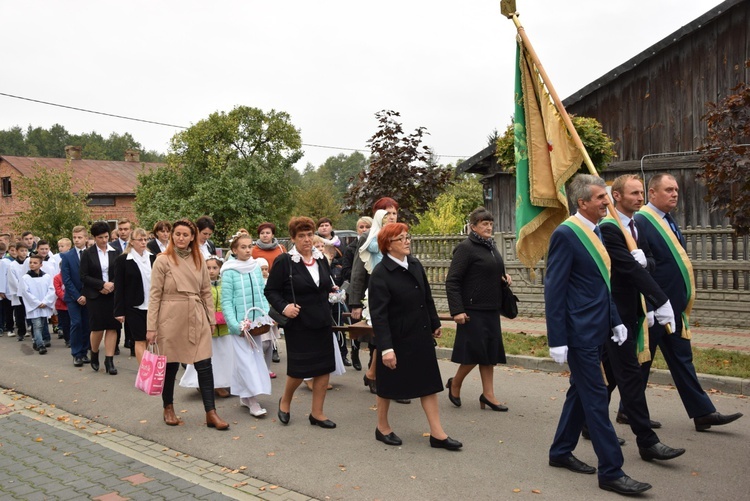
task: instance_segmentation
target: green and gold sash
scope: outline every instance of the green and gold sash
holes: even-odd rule
[[[655,227],[672,254],[680,270],[686,289],[688,302],[684,312],[681,312],[683,327],[681,337],[687,339],[691,339],[690,326],[689,321],[695,298],[695,279],[692,264],[686,252],[665,219],[661,217],[648,206],[643,206],[639,212],[650,223]]]
[[[644,296],[639,294],[641,305],[641,311],[638,320],[638,330],[636,339],[637,355],[639,363],[647,362],[651,360],[649,345],[648,326],[648,321],[646,315],[647,310]],[[619,220],[609,215],[601,221],[600,225],[605,224],[611,224],[617,226],[622,233],[626,240],[626,245],[630,248],[637,248],[637,244],[630,233],[623,230]]]
[[[593,259],[596,264],[599,271],[607,286],[608,290],[611,294],[611,285],[610,281],[611,271],[611,260],[603,244],[596,234],[585,226],[577,216],[571,216],[566,220],[562,224],[572,229]]]

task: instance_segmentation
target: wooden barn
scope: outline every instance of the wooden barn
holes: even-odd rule
[[[707,103],[719,101],[732,93],[731,89],[741,82],[750,82],[750,0],[727,0],[565,99],[563,103],[569,113],[599,119],[604,131],[615,141],[617,159],[601,174],[607,181],[625,173],[641,173],[646,180],[655,172],[667,171],[675,176],[681,188],[680,203],[675,214],[682,227],[722,226],[728,223],[722,214],[710,213],[703,198],[707,190],[696,177],[700,164],[696,149],[703,144],[707,126],[701,118],[705,112]],[[501,171],[495,160],[494,147],[490,145],[458,166],[458,172],[481,173],[484,187],[485,203],[495,216],[497,232],[515,232],[515,177]]]

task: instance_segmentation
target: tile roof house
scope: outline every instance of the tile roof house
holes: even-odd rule
[[[2,191],[0,199],[0,233],[12,233],[12,222],[17,214],[27,209],[24,204],[14,193],[15,180],[21,177],[34,176],[37,168],[50,169],[63,169],[69,161],[73,169],[73,187],[76,191],[86,184],[90,187],[89,202],[94,218],[114,222],[124,216],[135,221],[134,199],[136,187],[138,183],[137,177],[141,172],[162,167],[161,163],[145,163],[139,161],[138,152],[131,150],[126,151],[124,161],[99,160],[80,159],[80,147],[66,147],[67,158],[22,157],[0,155],[0,180]]]

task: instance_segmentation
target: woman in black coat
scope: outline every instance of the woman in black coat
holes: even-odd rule
[[[389,445],[401,445],[402,441],[393,431],[387,418],[391,399],[409,399],[419,397],[430,427],[430,443],[431,447],[457,450],[463,447],[461,443],[448,437],[441,425],[439,415],[437,393],[442,391],[442,382],[436,357],[433,338],[441,337],[441,326],[424,269],[418,260],[410,255],[411,236],[407,232],[409,227],[402,223],[385,224],[378,235],[378,246],[383,255],[382,261],[374,268],[370,278],[368,291],[370,315],[378,347],[377,362],[377,416],[376,439]]]
[[[83,288],[82,293],[86,298],[86,304],[89,316],[91,351],[90,363],[93,370],[99,372],[99,350],[103,337],[105,348],[105,370],[111,375],[117,375],[117,370],[114,365],[113,358],[117,344],[117,331],[120,327],[120,323],[114,318],[114,271],[116,257],[118,253],[109,243],[110,234],[108,222],[99,221],[92,224],[90,231],[96,243],[81,254],[80,269],[80,275]]]
[[[139,365],[147,343],[146,335],[147,329],[148,293],[151,281],[151,269],[156,256],[147,249],[147,232],[141,228],[136,228],[133,232],[124,252],[117,257],[115,264],[115,271],[114,316],[121,324],[126,322],[135,345],[135,352]]]
[[[451,360],[460,365],[454,377],[449,379],[446,386],[449,399],[457,408],[461,406],[460,391],[464,379],[478,364],[483,391],[479,398],[481,408],[488,406],[495,411],[508,411],[507,407],[501,404],[494,395],[493,374],[495,364],[506,363],[500,320],[500,311],[502,287],[511,285],[511,277],[506,274],[502,257],[495,245],[493,237],[493,216],[483,206],[470,213],[470,233],[467,239],[456,246],[446,280],[446,290],[450,313],[458,325]]]
[[[281,423],[288,425],[293,394],[304,378],[312,378],[313,391],[312,406],[309,416],[310,423],[325,428],[335,428],[335,423],[327,418],[323,410],[330,373],[335,370],[334,347],[332,337],[332,322],[328,293],[336,289],[331,279],[329,265],[324,255],[313,247],[314,220],[306,217],[294,217],[289,224],[289,233],[295,247],[289,253],[277,256],[271,269],[265,289],[266,298],[271,306],[289,319],[284,328],[287,352],[287,376],[284,393],[279,402],[278,416]]]

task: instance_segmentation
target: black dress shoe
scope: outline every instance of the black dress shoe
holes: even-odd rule
[[[617,423],[629,425],[630,424],[628,416],[621,411],[618,411],[616,418]],[[659,421],[649,420],[649,424],[650,428],[655,429],[661,428],[663,426]]]
[[[377,394],[376,382],[377,381],[373,379],[369,379],[366,374],[363,377],[364,385],[369,387],[370,393],[373,394]]]
[[[358,371],[361,371],[362,369],[358,350],[353,350],[351,354],[351,359],[353,368]]]
[[[460,397],[454,397],[451,392],[452,383],[454,378],[450,377],[446,384],[446,388],[448,391],[448,396],[449,400],[453,405],[457,407],[461,407],[461,401]]]
[[[45,347],[47,348],[51,347],[51,343],[50,341],[46,341],[44,344]]]
[[[582,430],[582,437],[587,440],[591,440],[590,435],[588,428],[584,425],[583,429]],[[621,446],[625,445],[626,441],[625,439],[618,436],[617,439],[620,446]]]
[[[119,347],[116,347],[114,355],[120,355],[120,351]]]
[[[80,357],[82,362],[85,364],[89,364],[90,362],[90,360],[87,355],[82,355],[84,356]]]
[[[329,429],[336,428],[336,424],[332,421],[328,419],[323,420],[319,420],[314,417],[310,413],[309,420],[311,425],[316,425],[322,428]]]
[[[462,448],[463,444],[460,442],[449,437],[442,440],[437,439],[430,434],[430,446],[434,448],[440,448],[453,451],[456,451]]]
[[[410,404],[411,402],[411,400],[409,399],[395,399],[394,398],[395,402],[402,404]]]
[[[698,417],[694,419],[695,427],[696,431],[705,431],[713,426],[724,425],[732,422],[743,416],[742,412],[729,415],[724,415],[718,412],[714,412],[704,416]]]
[[[669,460],[680,456],[685,453],[685,448],[672,448],[658,441],[657,443],[647,448],[643,448],[639,447],[639,453],[642,459],[646,461],[657,460]]]
[[[622,477],[614,480],[599,480],[599,487],[604,490],[612,491],[624,495],[633,495],[642,493],[652,488],[652,485],[647,483],[639,482],[624,474]]]
[[[352,364],[347,357],[343,357],[343,362],[344,366],[348,366],[346,367],[352,366]]]
[[[279,409],[277,414],[279,420],[282,424],[286,425],[289,423],[290,419],[290,414],[291,413],[282,411],[280,407],[281,399],[279,399]]]
[[[76,357],[74,360],[74,367],[82,367],[84,363],[82,359],[80,357]]]
[[[572,455],[560,458],[549,458],[549,466],[564,468],[577,473],[588,474],[592,474],[596,472],[597,469],[579,460],[575,456]]]
[[[388,445],[394,446],[398,446],[402,445],[402,441],[393,431],[387,435],[384,435],[376,426],[376,430],[375,434],[376,440],[380,441]]]

